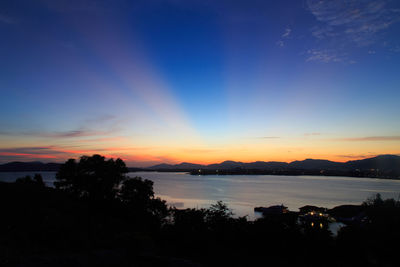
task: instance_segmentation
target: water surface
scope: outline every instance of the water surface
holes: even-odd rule
[[[400,180],[391,180],[364,178],[313,176],[285,176],[263,175],[218,175],[194,176],[186,173],[150,172],[130,172],[129,177],[140,176],[153,181],[155,194],[165,200],[171,205],[181,208],[200,208],[207,207],[219,200],[225,201],[237,216],[243,216],[248,215],[252,220],[255,216],[253,210],[254,206],[267,206],[279,204],[284,204],[294,211],[305,205],[313,205],[331,208],[338,205],[347,204],[358,204],[375,194],[379,193],[385,198],[398,198],[400,194]],[[0,176],[0,181],[15,181],[15,179],[33,173],[25,172],[2,172]],[[55,172],[39,172],[43,177],[45,182],[50,186],[54,182]]]

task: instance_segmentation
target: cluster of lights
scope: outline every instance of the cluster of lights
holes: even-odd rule
[[[319,226],[322,230],[323,227],[323,224],[321,223],[320,222]],[[314,227],[314,222],[311,222],[311,227]]]
[[[310,215],[315,216],[313,215],[317,213],[313,212],[310,212]],[[319,213],[318,215],[322,217],[323,215],[323,213]]]

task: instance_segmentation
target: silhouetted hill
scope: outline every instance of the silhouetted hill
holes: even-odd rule
[[[244,163],[240,162],[230,161],[224,161],[224,162],[217,164],[211,164],[206,166],[205,168],[208,169],[224,169],[224,170],[240,168],[245,168]]]
[[[290,165],[285,162],[266,162],[260,161],[249,163],[238,162],[232,161],[223,161],[225,162],[206,165],[187,163],[186,162],[178,164],[160,164],[152,166],[146,169],[155,170],[185,170],[187,171],[200,169],[217,170],[222,170],[243,169],[257,169],[261,170],[266,169],[277,169],[286,168]]]
[[[184,162],[176,165],[174,165],[178,168],[187,169],[192,169],[203,168],[204,166],[204,165],[189,163]]]
[[[166,164],[164,163],[162,164],[155,165],[147,168],[150,169],[157,170],[164,169],[173,169],[175,165],[170,164]]]
[[[188,163],[186,162],[182,162],[184,163],[176,164],[160,164],[149,167],[146,169],[155,170],[191,170],[195,169],[204,168],[205,166],[206,165]]]
[[[258,162],[246,163],[245,162],[245,167],[249,169],[283,169],[288,167],[289,165],[288,163],[284,162],[270,162],[256,161]]]
[[[381,155],[375,157],[361,160],[351,161],[346,162],[345,165],[348,168],[364,170],[365,169],[378,169],[387,170],[400,171],[400,156],[392,155]]]
[[[344,163],[329,161],[329,160],[309,159],[305,159],[307,160],[299,161],[294,161],[289,164],[288,163],[289,168],[299,169],[308,170],[312,169],[325,170],[331,170],[342,169],[345,167]]]
[[[58,171],[59,168],[61,164],[57,163],[52,163],[32,162],[9,162],[11,163],[7,163],[0,165],[0,171],[3,172],[11,172],[30,171]]]
[[[187,163],[183,163],[174,165],[168,164],[161,164],[150,167],[149,170],[166,171],[189,171],[194,174],[198,174],[200,168],[202,174],[262,174],[285,175],[317,175],[340,176],[369,177],[392,178],[400,178],[400,156],[394,155],[382,155],[375,157],[361,160],[349,161],[344,163],[318,159],[308,159],[301,161],[294,161],[290,163],[282,162],[266,162],[260,161],[247,163],[232,161],[225,161],[221,163],[206,165]]]
[[[186,171],[188,172],[195,171],[197,175],[200,168],[203,174],[215,174],[218,169],[218,174],[262,174],[285,175],[325,175],[334,176],[338,175],[343,176],[369,177],[396,178],[400,178],[400,156],[394,155],[381,155],[372,158],[343,162],[335,162],[327,160],[313,159],[308,159],[300,161],[294,161],[290,163],[282,162],[269,162],[259,161],[247,163],[232,161],[226,161],[219,163],[204,165],[185,162],[178,164],[160,164],[146,168],[129,168],[130,171]],[[28,162],[12,162],[0,165],[0,171],[5,172],[32,171],[58,171],[60,164],[56,163]]]

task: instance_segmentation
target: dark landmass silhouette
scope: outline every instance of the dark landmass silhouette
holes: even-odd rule
[[[240,168],[245,169],[305,169],[303,170],[312,169],[341,170],[344,170],[352,168],[357,169],[393,169],[400,170],[400,156],[394,155],[380,155],[375,157],[366,159],[343,162],[335,162],[327,160],[313,159],[308,159],[301,161],[294,161],[289,163],[272,161],[270,162],[259,161],[247,163],[232,161],[225,161],[220,163],[205,165],[188,163],[172,164],[161,164],[148,167],[147,169],[159,170],[176,169],[186,170],[201,169],[212,169],[227,170]]]
[[[264,211],[262,217],[252,221],[244,217],[235,217],[227,205],[221,201],[206,208],[195,208],[179,209],[167,206],[165,201],[155,197],[152,181],[138,177],[132,178],[126,176],[128,170],[122,160],[106,159],[99,155],[81,157],[79,161],[69,160],[59,168],[55,187],[47,187],[39,173],[33,177],[27,176],[12,183],[0,182],[0,208],[2,212],[0,223],[0,266],[75,266],[269,266],[397,266],[399,261],[397,244],[400,237],[400,200],[384,199],[378,194],[368,199],[360,205],[343,205],[330,209],[308,205],[301,208],[299,212],[289,211],[284,205],[256,209]],[[334,235],[329,228],[330,223],[343,222],[342,228]]]
[[[394,155],[381,155],[371,158],[342,162],[335,162],[327,160],[312,159],[308,159],[301,161],[294,161],[290,163],[282,162],[266,162],[260,161],[247,163],[231,161],[227,161],[217,164],[203,165],[187,163],[175,164],[160,164],[147,168],[147,170],[166,171],[186,171],[196,175],[219,174],[252,174],[291,175],[316,175],[339,176],[364,177],[385,178],[400,178],[400,156]]]
[[[131,167],[127,169],[132,172],[143,171],[178,172],[188,172],[198,175],[221,174],[219,175],[230,174],[254,174],[258,175],[262,174],[273,175],[313,175],[336,176],[364,177],[383,178],[400,178],[400,156],[394,155],[381,155],[374,157],[360,160],[356,160],[344,162],[335,162],[327,160],[315,159],[308,159],[300,161],[294,161],[289,163],[272,161],[269,162],[259,161],[248,163],[232,161],[223,161],[225,162],[206,165],[185,162],[178,164],[160,164],[145,168]],[[0,172],[38,171],[58,171],[62,164],[56,163],[26,162],[12,162],[0,165]]]

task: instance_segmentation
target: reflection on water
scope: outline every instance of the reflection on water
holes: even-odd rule
[[[220,176],[216,175],[202,176],[194,176],[184,173],[135,172],[127,174],[132,177],[139,176],[154,181],[154,190],[156,195],[166,200],[169,204],[179,208],[200,208],[207,207],[219,200],[225,201],[238,217],[248,215],[250,219],[256,218],[253,208],[257,206],[266,206],[283,204],[295,212],[299,207],[306,205],[313,205],[331,208],[338,205],[347,204],[359,204],[367,198],[376,193],[380,193],[385,198],[398,198],[400,191],[400,180],[390,180],[361,178],[339,177],[309,176],[284,176],[262,175],[232,175]],[[14,181],[18,178],[33,173],[0,173],[0,181]],[[51,185],[55,176],[55,172],[41,172],[46,184]]]
[[[362,178],[340,177],[308,176],[284,176],[262,175],[233,175],[219,176],[215,175],[199,176],[193,176],[188,174],[174,173],[142,172],[138,173],[129,173],[130,176],[140,176],[154,181],[154,187],[156,194],[171,204],[180,203],[178,208],[197,207],[207,207],[219,200],[225,201],[238,217],[247,215],[253,220],[256,216],[252,208],[259,206],[266,206],[283,204],[295,212],[300,207],[306,205],[315,205],[329,208],[344,204],[359,204],[367,198],[378,192],[385,198],[397,198],[400,193],[400,180],[389,180]]]

